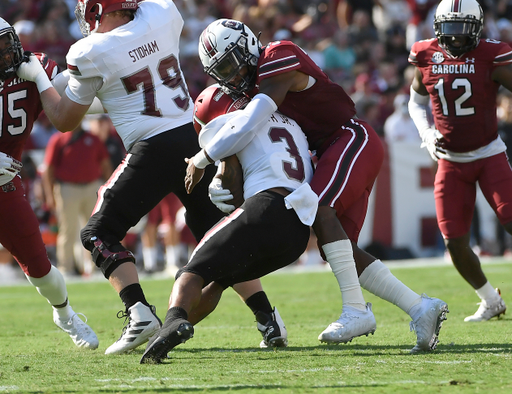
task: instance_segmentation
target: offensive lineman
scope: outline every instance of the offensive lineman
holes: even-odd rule
[[[476,313],[465,318],[466,322],[486,321],[505,312],[506,306],[501,296],[486,279],[477,256],[470,247],[470,228],[475,202],[477,181],[488,202],[507,231],[512,234],[512,172],[506,156],[506,146],[497,132],[496,97],[500,84],[512,92],[512,49],[508,44],[494,40],[480,39],[483,27],[483,12],[477,0],[452,1],[444,0],[437,7],[434,23],[436,38],[415,43],[411,49],[408,61],[417,67],[411,88],[409,110],[425,146],[438,165],[435,181],[434,195],[436,204],[437,221],[454,265],[463,278],[474,288],[481,301]],[[434,126],[427,118],[429,100],[433,106]]]
[[[164,323],[157,336],[151,340],[140,362],[152,362],[159,363],[172,348],[194,336],[194,328],[187,319],[190,312],[200,303],[202,287],[210,285],[212,292],[219,294],[215,298],[217,303],[223,290],[233,284],[258,278],[296,261],[306,248],[309,237],[309,226],[313,223],[319,200],[308,184],[312,177],[313,170],[306,139],[296,122],[278,113],[270,115],[255,129],[241,136],[234,135],[224,124],[230,125],[237,112],[227,113],[232,108],[239,108],[249,100],[244,96],[235,101],[219,87],[214,85],[206,89],[197,98],[194,110],[194,119],[200,120],[199,126],[215,119],[202,129],[199,138],[201,147],[216,145],[221,159],[236,154],[242,167],[244,182],[244,204],[208,232],[193,252],[188,264],[179,271],[171,293],[169,309]],[[190,158],[185,183],[188,192],[192,191],[204,174],[204,169],[197,169]]]
[[[192,124],[192,103],[179,64],[179,40],[184,21],[171,0],[148,0],[141,2],[134,0],[79,0],[75,12],[84,37],[73,45],[68,52],[67,61],[70,79],[61,99],[36,59],[32,57],[18,69],[18,76],[37,83],[46,115],[60,131],[74,130],[96,97],[100,100],[122,139],[128,153],[113,175],[99,190],[97,204],[87,225],[81,232],[82,243],[92,254],[93,260],[118,293],[126,308],[122,317],[128,317],[128,323],[119,339],[106,350],[105,354],[121,354],[142,344],[159,329],[161,324],[153,308],[147,301],[140,284],[133,254],[119,243],[128,231],[164,197],[171,192],[175,193],[187,209],[187,223],[198,241],[207,230],[223,216],[208,199],[207,186],[201,186],[192,194],[187,194],[182,182],[187,167],[183,159],[196,153],[198,149],[197,137]],[[239,285],[236,289],[255,314],[259,310],[272,314],[272,309],[259,281]]]
[[[98,338],[92,329],[82,321],[70,306],[65,281],[59,270],[50,263],[40,232],[39,222],[26,197],[23,182],[18,174],[22,167],[21,158],[23,149],[32,129],[34,122],[42,111],[42,106],[36,86],[33,82],[20,80],[15,73],[23,58],[23,51],[21,43],[13,27],[0,17],[0,97],[2,120],[0,142],[0,242],[15,258],[28,280],[52,306],[54,323],[69,335],[76,346],[95,350],[99,344]],[[43,54],[36,54],[35,61],[44,65],[46,78],[54,78],[59,70],[56,63]]]

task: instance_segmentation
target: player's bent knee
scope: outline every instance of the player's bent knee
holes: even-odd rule
[[[124,263],[130,262],[135,264],[136,262],[135,258],[132,252],[123,247],[120,243],[110,245],[95,236],[90,239],[94,246],[91,253],[96,266],[101,269],[102,272],[106,279],[108,279],[114,270]]]

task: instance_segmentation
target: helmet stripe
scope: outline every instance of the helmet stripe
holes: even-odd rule
[[[204,50],[207,56],[211,58],[217,53],[216,48],[214,48],[209,39],[207,29],[202,32],[201,37],[201,42]]]
[[[461,12],[461,4],[462,0],[453,0],[452,12]]]

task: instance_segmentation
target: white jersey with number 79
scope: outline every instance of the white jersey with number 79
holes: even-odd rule
[[[66,93],[71,100],[83,105],[89,105],[96,95],[109,114],[127,150],[136,142],[191,122],[193,106],[179,63],[179,41],[184,22],[174,3],[168,0],[146,0],[141,2],[133,20],[106,33],[94,33],[76,42],[69,50],[67,60],[70,79]]]

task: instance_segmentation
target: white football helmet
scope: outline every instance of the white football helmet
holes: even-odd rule
[[[256,68],[260,54],[261,48],[261,43],[251,30],[243,23],[235,20],[227,19],[219,19],[208,26],[202,33],[199,39],[199,55],[205,71],[221,85],[238,94],[248,91],[254,87],[256,76]]]
[[[23,48],[18,36],[12,26],[2,18],[0,18],[0,80],[4,81],[7,79],[16,75],[16,71],[23,60]]]
[[[442,0],[436,10],[434,22],[434,30],[440,46],[453,56],[458,57],[465,53],[470,51],[477,46],[483,29],[483,12],[481,7],[477,0]],[[454,41],[461,38],[465,38],[466,42],[462,46],[454,45]]]
[[[75,15],[82,33],[84,37],[87,36],[96,31],[101,23],[103,15],[118,10],[137,10],[139,0],[78,0],[75,10]]]

